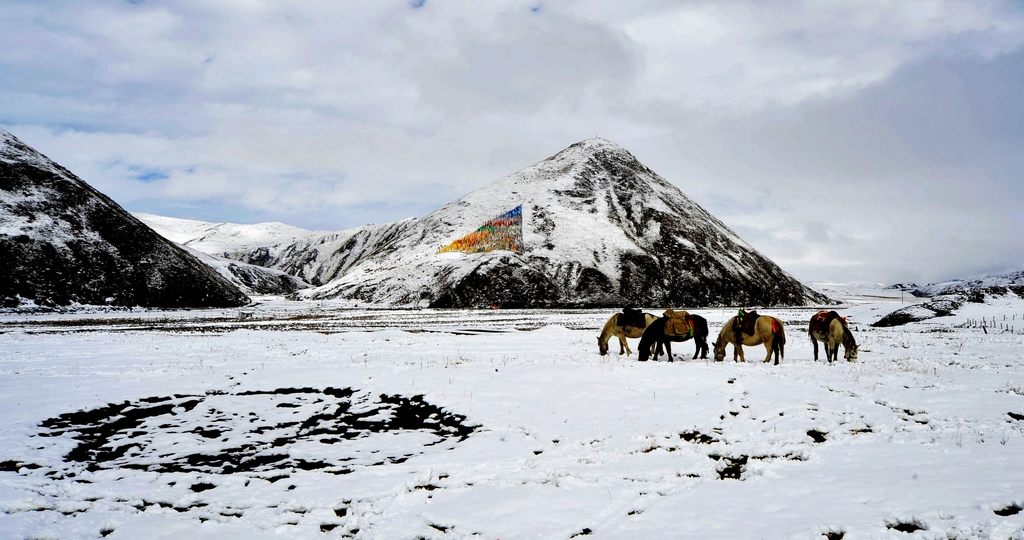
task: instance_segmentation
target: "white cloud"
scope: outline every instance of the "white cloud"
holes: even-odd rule
[[[866,224],[848,211],[854,204],[900,216],[904,197],[931,197],[924,205],[943,210],[953,201],[970,208],[986,208],[985,190],[952,196],[964,176],[999,191],[998,209],[1019,198],[1019,190],[1004,191],[1017,128],[1003,126],[994,114],[987,126],[970,111],[981,103],[940,71],[987,64],[1016,53],[1024,40],[1024,12],[1014,2],[647,2],[642,4],[596,0],[566,3],[433,1],[417,9],[402,1],[285,4],[188,0],[177,2],[43,4],[10,0],[0,9],[0,122],[129,208],[153,211],[176,203],[197,213],[183,217],[215,219],[216,207],[231,208],[233,219],[275,219],[312,227],[335,228],[420,214],[585,137],[601,135],[615,140],[750,237],[766,253],[799,267],[804,278],[826,261],[844,261],[837,273],[880,271],[871,258],[890,225],[885,218]],[[982,209],[944,220],[935,210],[910,226],[912,247],[887,250],[931,257],[926,228],[953,221],[953,230],[981,230]],[[901,72],[934,65],[920,77],[941,84],[905,96],[897,90],[913,86]],[[881,205],[849,185],[886,194]],[[816,223],[827,223],[827,235],[807,234]],[[762,197],[754,206],[741,193],[749,188]],[[910,259],[889,270],[889,275],[914,268]],[[1017,88],[995,78],[982,86]],[[979,241],[976,256],[996,247]]]

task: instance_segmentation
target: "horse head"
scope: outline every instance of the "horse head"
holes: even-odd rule
[[[715,361],[720,362],[724,360],[726,352],[726,342],[720,335],[713,344]]]
[[[849,362],[856,362],[858,357],[858,352],[859,346],[855,344],[851,346],[845,348],[845,352],[844,357]]]
[[[608,354],[609,340],[602,339],[602,335],[597,338],[599,349],[599,353],[603,356]]]

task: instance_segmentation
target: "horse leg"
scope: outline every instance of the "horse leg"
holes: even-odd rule
[[[665,346],[669,362],[673,362],[672,354],[671,349],[671,341],[666,339]]]
[[[629,346],[625,335],[624,333],[619,335],[620,349],[620,355],[624,353],[628,355],[632,355],[632,351]]]
[[[813,335],[809,334],[813,347],[813,351],[814,361],[818,361],[818,351],[819,353],[818,345],[817,341]]]
[[[739,362],[745,362],[744,352],[743,351],[741,342],[734,342],[734,361]]]
[[[764,363],[769,363],[772,358],[772,340],[768,339],[770,340],[764,342],[767,354]]]

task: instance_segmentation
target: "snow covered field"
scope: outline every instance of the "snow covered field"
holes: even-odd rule
[[[899,291],[846,294],[848,314],[861,348],[858,364],[815,362],[804,330],[813,309],[760,310],[785,320],[788,340],[781,366],[762,365],[763,348],[747,348],[748,364],[692,360],[693,342],[675,346],[677,362],[637,363],[634,357],[598,356],[595,337],[611,311],[346,311],[331,303],[293,303],[265,298],[259,306],[232,310],[0,315],[0,538],[291,538],[296,537],[445,538],[1024,538],[1024,335],[957,327],[968,320],[1017,314],[1018,327],[1024,317],[1024,302],[1014,297],[967,308],[958,316],[880,330],[866,325],[900,306]],[[694,310],[710,319],[712,338],[733,309]]]

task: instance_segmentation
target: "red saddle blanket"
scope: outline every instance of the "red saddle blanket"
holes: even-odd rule
[[[822,310],[812,316],[810,323],[810,332],[826,333],[833,319],[838,319],[842,322],[845,322],[842,318],[836,311]]]

